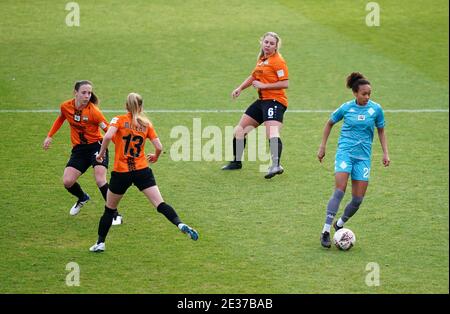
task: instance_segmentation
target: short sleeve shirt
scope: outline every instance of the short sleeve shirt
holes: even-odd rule
[[[75,105],[75,99],[71,99],[61,104],[60,109],[60,115],[67,120],[70,126],[71,134],[71,141],[73,146],[81,144],[90,144],[99,141],[103,139],[100,128],[106,131],[108,128],[108,123],[104,116],[98,107],[92,103],[90,101],[87,106],[81,110],[77,109]]]
[[[288,68],[284,59],[279,53],[275,53],[267,58],[261,57],[258,61],[251,75],[257,80],[263,83],[275,83],[279,81],[288,80]],[[285,90],[283,89],[265,89],[263,90],[258,90],[259,98],[263,100],[273,99],[281,103],[286,107],[288,106],[288,102]]]
[[[379,104],[369,100],[367,104],[363,106],[357,104],[355,99],[343,104],[331,114],[330,119],[333,123],[336,123],[343,119],[344,120],[338,143],[338,153],[346,153],[354,158],[366,160],[371,159],[371,151],[374,134],[374,127],[380,128],[384,128],[385,124],[384,113],[382,108]]]
[[[114,126],[118,129],[113,138],[113,142],[115,143],[115,158],[113,171],[120,172],[128,172],[143,169],[149,166],[145,153],[145,143],[147,138],[154,141],[158,136],[154,129],[152,124],[145,126],[138,125],[136,126],[132,125],[132,117],[130,112],[128,114],[115,117],[111,120],[110,126]]]

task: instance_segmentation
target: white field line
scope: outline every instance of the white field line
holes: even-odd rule
[[[152,113],[243,113],[246,109],[238,110],[222,110],[194,109],[190,110],[186,109],[170,109],[166,110],[162,109],[160,110],[145,110],[145,112]],[[383,112],[390,113],[440,113],[444,112],[448,113],[450,109],[387,109]],[[55,113],[59,112],[59,109],[0,109],[0,113]],[[288,109],[286,113],[331,113],[333,110],[320,110],[322,109],[314,110]],[[118,110],[102,109],[102,112],[107,113],[123,113],[125,110]]]

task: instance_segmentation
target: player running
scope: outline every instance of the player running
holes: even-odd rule
[[[383,152],[382,162],[386,168],[390,163],[386,136],[384,130],[385,124],[384,113],[380,105],[370,100],[371,92],[371,84],[361,73],[353,72],[347,77],[346,86],[353,91],[355,99],[347,102],[342,105],[332,113],[324,128],[322,141],[317,154],[320,163],[325,156],[326,144],[333,125],[343,119],[344,121],[339,139],[335,160],[335,190],[327,206],[325,223],[320,237],[322,246],[327,248],[331,247],[330,231],[332,222],[338,210],[346,189],[348,179],[351,174],[352,182],[352,200],[346,205],[343,215],[332,225],[336,231],[343,228],[344,224],[356,213],[362,202],[367,189],[371,166],[371,152],[375,126],[376,127]]]
[[[142,97],[136,93],[129,93],[126,103],[127,114],[115,117],[111,121],[110,127],[105,136],[97,160],[100,164],[104,160],[108,145],[113,141],[115,145],[115,158],[114,167],[111,176],[104,213],[99,222],[97,242],[89,250],[93,252],[101,252],[105,250],[105,241],[114,216],[116,215],[118,205],[128,188],[133,184],[146,196],[153,206],[184,233],[188,235],[194,241],[198,240],[198,232],[182,222],[173,208],[163,200],[152,171],[148,166],[148,162],[156,163],[162,151],[162,145],[151,123],[144,113]],[[145,156],[145,142],[148,137],[155,149],[155,153],[151,153]]]
[[[281,45],[281,39],[275,32],[267,32],[261,39],[261,48],[257,63],[255,68],[250,76],[244,80],[241,85],[232,92],[232,98],[237,98],[245,88],[252,86],[258,90],[259,99],[249,106],[241,118],[238,125],[235,129],[233,141],[233,149],[234,159],[228,164],[221,168],[224,170],[236,170],[242,168],[242,156],[246,141],[245,138],[250,131],[264,123],[266,130],[266,135],[269,140],[269,144],[272,158],[272,165],[265,176],[267,180],[278,174],[282,174],[284,170],[280,163],[282,148],[282,142],[280,136],[280,132],[283,125],[283,118],[288,105],[287,97],[285,91],[288,87],[289,83],[288,76],[288,69],[285,61],[279,52]]]
[[[105,201],[108,188],[106,177],[108,162],[108,152],[102,162],[98,162],[95,158],[100,148],[103,138],[99,130],[101,129],[106,132],[108,128],[108,123],[98,107],[99,100],[93,91],[93,86],[90,81],[84,80],[75,83],[74,90],[74,98],[63,102],[60,106],[60,114],[54,122],[52,127],[43,143],[44,150],[48,150],[52,142],[52,138],[63,124],[66,119],[69,124],[71,133],[71,140],[73,147],[70,158],[64,171],[63,178],[64,187],[79,200],[70,208],[70,215],[77,215],[83,206],[90,200],[90,196],[83,190],[77,180],[91,165],[93,167],[95,180],[98,187]],[[122,217],[118,212],[114,219],[113,224],[118,225],[122,223]]]

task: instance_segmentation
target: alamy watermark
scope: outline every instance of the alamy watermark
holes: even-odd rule
[[[65,10],[70,12],[66,15],[65,22],[68,27],[72,27],[74,26],[79,27],[80,25],[80,7],[78,3],[74,2],[68,2],[67,4],[66,2]]]
[[[366,25],[370,27],[376,26],[380,26],[380,7],[378,3],[376,2],[370,2],[366,4],[366,11],[370,11],[366,16]]]
[[[365,281],[366,285],[370,287],[376,286],[380,286],[380,267],[378,263],[374,262],[370,262],[365,266],[365,271],[369,273],[366,274]]]
[[[170,138],[175,139],[170,148],[170,158],[174,161],[216,161],[233,160],[233,139],[236,129],[231,126],[225,126],[223,130],[219,126],[210,125],[203,127],[201,118],[193,118],[192,128],[180,125],[173,127],[170,132]],[[259,161],[266,164],[260,165],[260,171],[265,172],[270,164],[271,154],[267,147],[268,142],[266,134],[268,132],[264,126],[256,128],[250,126],[240,132],[246,134],[246,148],[243,154],[242,160],[251,161]]]
[[[80,286],[80,266],[75,262],[69,262],[66,266],[66,270],[70,272],[66,275],[66,285],[70,287],[75,286]]]

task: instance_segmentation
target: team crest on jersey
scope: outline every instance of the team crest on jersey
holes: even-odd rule
[[[74,115],[74,121],[79,122],[80,122],[81,118],[80,115]]]
[[[284,70],[281,69],[277,71],[277,76],[279,77],[283,77],[284,75]]]
[[[376,111],[372,108],[369,108],[368,113],[372,116],[375,112]]]
[[[365,119],[365,115],[358,115],[358,120],[360,121],[364,121]]]

